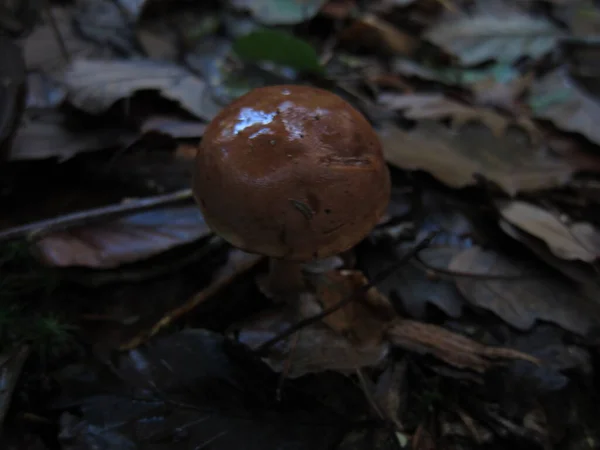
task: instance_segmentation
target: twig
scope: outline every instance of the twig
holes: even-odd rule
[[[371,281],[354,292],[336,304],[330,307],[325,309],[320,313],[302,320],[298,322],[271,339],[261,345],[256,351],[259,355],[263,355],[278,342],[292,335],[301,329],[319,321],[342,308],[357,298],[365,294],[372,288],[390,276],[408,261],[414,257],[418,252],[427,247],[439,232],[435,230],[410,250],[397,261],[373,277]]]
[[[87,225],[99,221],[116,218],[131,214],[145,211],[189,201],[192,197],[192,193],[191,189],[184,189],[168,194],[150,197],[133,200],[123,203],[76,212],[0,231],[0,242],[8,240],[26,237],[30,239],[38,238],[41,235],[69,228],[75,226]]]

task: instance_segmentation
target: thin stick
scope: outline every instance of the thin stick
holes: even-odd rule
[[[350,303],[355,299],[365,294],[372,288],[390,276],[411,259],[420,251],[428,246],[439,232],[436,231],[431,233],[403,256],[399,260],[377,274],[373,278],[370,282],[331,307],[325,309],[320,313],[302,320],[298,322],[271,339],[261,345],[256,351],[259,355],[263,355],[278,342],[292,335],[301,329],[319,321]]]
[[[193,198],[191,189],[184,189],[168,194],[150,197],[133,200],[123,203],[76,212],[0,231],[0,242],[13,239],[26,237],[30,239],[36,238],[48,233],[63,230],[75,226],[88,225],[92,223],[109,219],[113,219],[131,214],[136,213],[185,202]]]

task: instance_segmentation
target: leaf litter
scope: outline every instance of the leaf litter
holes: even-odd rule
[[[30,445],[41,450],[108,448],[369,448],[472,448],[485,443],[489,448],[576,446],[580,423],[592,423],[583,401],[598,400],[596,381],[598,312],[596,195],[593,190],[599,162],[594,118],[598,91],[593,45],[580,37],[595,34],[596,6],[508,1],[474,2],[235,1],[206,3],[84,0],[75,4],[38,5],[40,21],[29,31],[29,20],[0,7],[0,29],[17,38],[26,63],[26,112],[9,117],[8,159],[0,167],[0,271],[0,348],[9,356],[26,341],[31,348],[25,369],[11,369],[11,376],[24,378],[2,405],[5,441],[12,445]],[[326,261],[313,261],[303,269],[310,289],[295,304],[279,304],[260,290],[265,258],[232,249],[210,231],[190,198],[190,172],[205,126],[223,106],[253,87],[280,83],[311,84],[331,89],[355,104],[377,127],[392,174],[394,195],[385,217],[361,245]],[[58,196],[53,186],[63,177],[80,180],[71,197]],[[101,185],[109,204],[87,194],[90,182]],[[12,436],[23,420],[35,425],[26,437]],[[35,313],[52,313],[44,323],[21,316]],[[31,185],[37,183],[47,187],[32,198]],[[8,101],[0,95],[0,106],[15,111]],[[74,349],[87,349],[92,361]],[[49,393],[48,383],[61,386]]]

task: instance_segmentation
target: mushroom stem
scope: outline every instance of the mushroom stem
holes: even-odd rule
[[[274,294],[285,294],[298,293],[304,291],[306,288],[306,284],[304,276],[302,272],[302,263],[298,262],[272,258],[269,258],[269,273],[267,283],[269,291]]]

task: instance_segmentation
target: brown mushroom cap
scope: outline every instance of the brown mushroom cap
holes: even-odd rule
[[[194,195],[209,226],[231,244],[246,251],[276,258],[303,261],[331,256],[353,247],[370,232],[385,212],[390,196],[390,179],[378,136],[365,118],[345,100],[325,90],[306,86],[281,85],[258,88],[242,96],[221,111],[207,127],[196,159],[193,186]]]

